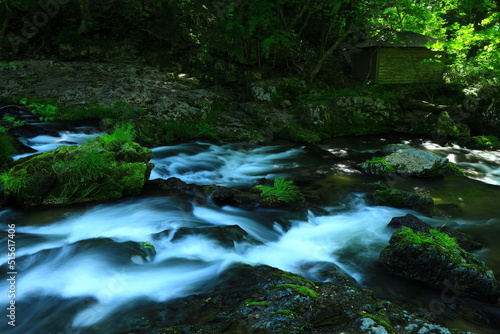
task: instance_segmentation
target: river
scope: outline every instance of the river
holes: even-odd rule
[[[7,326],[5,319],[0,325],[0,332],[16,334],[83,333],[112,333],[111,328],[102,325],[116,314],[131,312],[137,303],[166,301],[198,292],[233,263],[265,264],[289,271],[311,276],[300,264],[309,261],[326,261],[335,263],[379,297],[415,302],[432,311],[435,300],[443,302],[440,293],[396,278],[384,271],[377,262],[380,251],[387,243],[393,231],[386,226],[392,217],[412,213],[434,226],[447,225],[468,232],[484,244],[485,248],[477,253],[496,273],[500,273],[500,205],[500,152],[476,151],[457,147],[443,147],[433,142],[398,138],[361,137],[330,140],[320,146],[331,153],[331,158],[322,157],[308,147],[288,143],[263,147],[238,144],[186,143],[153,149],[155,167],[150,178],[177,177],[189,183],[222,185],[235,188],[253,186],[260,178],[293,177],[315,196],[325,213],[304,216],[285,211],[264,209],[249,211],[227,206],[220,207],[183,196],[128,198],[103,204],[90,204],[67,207],[26,210],[5,209],[0,212],[2,231],[7,232],[9,223],[16,225],[16,327]],[[468,177],[449,176],[431,180],[396,177],[388,177],[383,180],[392,187],[431,195],[438,205],[455,205],[461,209],[456,216],[429,218],[408,210],[369,205],[360,189],[363,183],[375,181],[375,177],[363,175],[353,167],[353,161],[361,162],[387,143],[407,142],[443,155],[466,170]],[[240,243],[231,248],[222,247],[209,237],[193,236],[173,240],[174,231],[182,227],[228,226],[237,224],[262,244]],[[79,144],[99,134],[89,127],[60,131],[58,136],[41,136],[22,140],[29,146],[41,152],[66,144]],[[451,314],[444,314],[444,320],[456,327],[474,330],[469,324]],[[3,278],[0,284],[0,304],[4,310],[8,305],[8,282]],[[156,255],[145,253],[140,243],[154,245]],[[494,315],[498,307],[477,305]],[[7,272],[7,258],[2,256],[2,274]],[[3,238],[1,248],[7,250],[7,238]]]

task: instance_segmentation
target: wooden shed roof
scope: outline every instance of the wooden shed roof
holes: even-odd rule
[[[382,35],[365,41],[357,45],[357,46],[362,48],[367,47],[424,47],[427,45],[436,43],[438,39],[427,36],[413,32],[409,31],[404,31],[402,32],[393,32]]]

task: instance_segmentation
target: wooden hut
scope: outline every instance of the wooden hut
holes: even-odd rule
[[[412,32],[396,32],[379,38],[371,39],[357,45],[357,52],[351,55],[352,63],[352,75],[354,79],[361,81],[370,81],[381,84],[398,84],[429,83],[441,83],[443,79],[444,62],[442,57],[444,53],[430,50],[427,46],[437,43],[437,39]]]

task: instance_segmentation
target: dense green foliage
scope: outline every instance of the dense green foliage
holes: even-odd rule
[[[409,0],[392,1],[370,0],[366,1],[294,0],[225,0],[213,1],[189,0],[127,0],[118,2],[111,0],[87,0],[52,2],[32,0],[2,0],[0,4],[0,43],[4,56],[20,53],[30,54],[75,49],[81,58],[93,54],[84,48],[94,45],[123,47],[122,54],[115,54],[120,58],[140,55],[147,58],[149,52],[174,53],[189,49],[194,50],[198,60],[210,64],[216,57],[224,57],[241,64],[289,69],[312,78],[324,67],[328,58],[336,56],[339,64],[350,57],[359,41],[391,31],[408,30],[438,38],[442,41],[434,47],[448,51],[449,81],[471,84],[479,81],[492,84],[497,83],[500,69],[499,56],[500,27],[497,1],[493,0],[427,0],[416,2]],[[4,67],[14,63],[2,62]]]

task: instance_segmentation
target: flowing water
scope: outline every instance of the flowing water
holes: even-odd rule
[[[404,215],[412,211],[379,206],[369,206],[358,190],[362,183],[375,180],[354,170],[349,160],[361,161],[389,142],[402,142],[398,139],[370,138],[332,140],[322,146],[336,159],[323,158],[307,147],[288,145],[261,147],[233,144],[188,143],[153,149],[155,166],[151,178],[177,177],[189,183],[222,185],[232,187],[250,187],[260,179],[286,176],[309,181],[305,187],[317,196],[325,211],[320,215],[309,213],[307,217],[280,210],[261,210],[247,211],[231,207],[219,207],[182,196],[125,199],[111,203],[19,211],[11,208],[0,212],[3,235],[0,248],[7,249],[7,231],[10,224],[16,225],[16,327],[7,326],[5,319],[0,324],[0,333],[113,333],[112,329],[106,325],[106,320],[118,313],[133,313],[134,306],[150,302],[161,302],[199,292],[209,283],[213,283],[224,270],[234,263],[265,264],[289,271],[310,275],[301,264],[312,261],[325,261],[335,263],[379,296],[405,300],[417,299],[425,307],[433,306],[428,302],[441,298],[438,292],[394,278],[377,265],[378,255],[389,239],[393,231],[386,226],[392,217]],[[433,196],[438,204],[453,204],[461,210],[453,217],[421,218],[435,226],[446,224],[471,233],[487,246],[479,254],[496,272],[500,273],[500,246],[496,241],[500,235],[500,209],[498,205],[500,178],[500,152],[473,151],[457,147],[442,147],[426,141],[422,146],[454,161],[467,170],[468,177],[447,177],[435,180],[389,177],[383,181],[392,186]],[[223,247],[208,237],[195,235],[179,239],[172,238],[178,228],[239,225],[261,244],[243,242],[232,248]],[[87,129],[61,133],[59,137],[41,136],[24,140],[26,144],[40,151],[46,151],[62,144],[79,144],[98,134]],[[5,310],[11,298],[2,292],[0,299],[1,308]],[[145,242],[154,245],[156,255],[144,252]],[[5,277],[0,284],[0,291],[9,291],[9,283]],[[5,255],[1,261],[3,274],[9,271]],[[466,324],[455,322],[451,314],[450,323],[465,328]],[[494,307],[480,305],[491,313],[498,312]]]

